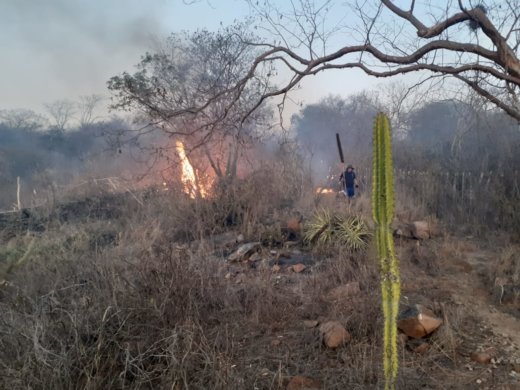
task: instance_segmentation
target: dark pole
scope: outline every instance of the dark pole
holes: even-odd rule
[[[336,133],[336,138],[338,150],[340,158],[341,163],[344,163],[344,157],[341,143],[339,133]]]

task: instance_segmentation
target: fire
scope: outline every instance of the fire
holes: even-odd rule
[[[198,196],[205,198],[209,195],[209,187],[199,182],[197,173],[191,164],[186,154],[184,144],[180,141],[176,141],[176,149],[178,154],[181,161],[181,166],[182,170],[181,175],[181,180],[183,187],[184,192],[194,199]]]
[[[317,187],[316,192],[318,194],[332,194],[336,192],[334,189],[321,187]]]

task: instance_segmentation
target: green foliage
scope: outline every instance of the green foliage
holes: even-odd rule
[[[357,251],[366,248],[370,234],[367,225],[360,217],[354,216],[348,216],[334,215],[328,210],[323,209],[316,211],[304,228],[304,241],[311,244],[323,247],[341,246],[351,251]]]
[[[392,154],[390,123],[388,117],[380,112],[376,117],[373,132],[373,176],[372,199],[372,213],[376,228],[376,245],[380,268],[382,296],[382,305],[384,316],[384,348],[383,352],[384,364],[385,389],[395,389],[398,370],[397,337],[397,319],[399,307],[400,289],[399,263],[395,255],[392,233],[390,227],[394,214],[394,188]]]
[[[352,216],[338,223],[337,227],[337,231],[340,241],[345,246],[350,249],[354,251],[366,249],[367,245],[368,239],[370,235],[368,228],[364,220],[356,216]]]

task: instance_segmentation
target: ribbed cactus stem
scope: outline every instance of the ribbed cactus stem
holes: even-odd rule
[[[397,335],[397,319],[399,307],[400,291],[399,263],[395,255],[393,239],[390,226],[394,215],[394,188],[392,154],[390,122],[385,114],[378,113],[375,119],[373,133],[373,174],[372,201],[372,211],[373,219],[376,224],[376,240],[377,252],[380,268],[382,299],[382,306],[384,317],[384,345],[383,349],[385,389],[389,390],[395,389],[398,370]]]

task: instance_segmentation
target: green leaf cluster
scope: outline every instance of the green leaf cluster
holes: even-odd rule
[[[323,209],[315,212],[306,225],[304,231],[304,241],[310,244],[324,247],[341,246],[351,251],[358,251],[366,248],[370,237],[370,232],[367,225],[363,219],[357,216],[343,215],[332,214],[329,210]]]

